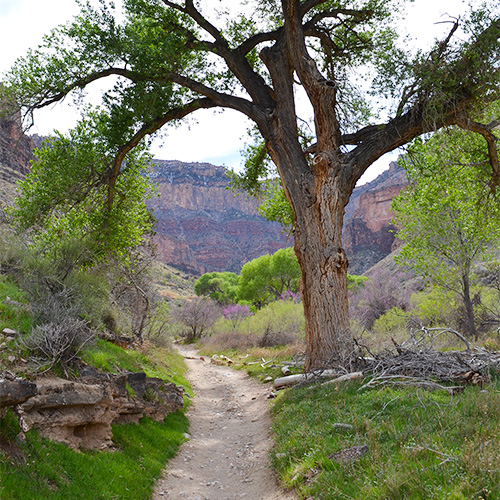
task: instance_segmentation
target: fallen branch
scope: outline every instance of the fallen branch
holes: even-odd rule
[[[325,382],[321,384],[323,385],[336,384],[361,378],[365,374],[361,371],[350,373],[349,373]]]
[[[388,385],[408,386],[421,387],[430,390],[445,390],[451,395],[461,392],[465,389],[465,386],[445,386],[428,379],[399,375],[382,375],[373,378],[368,382],[359,388],[357,392],[377,386]]]
[[[274,383],[274,387],[278,389],[287,387],[301,383],[303,384],[316,382],[320,379],[329,378],[334,378],[338,383],[359,378],[363,375],[363,372],[356,372],[349,374],[340,375],[337,370],[324,370],[320,372],[312,372],[303,374],[291,375],[275,379]],[[330,382],[335,383],[335,380]]]

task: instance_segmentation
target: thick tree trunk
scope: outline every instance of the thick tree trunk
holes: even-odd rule
[[[261,56],[270,70],[276,91],[281,97],[270,121],[261,124],[261,133],[266,139],[269,152],[280,173],[286,196],[295,213],[295,250],[301,270],[301,291],[305,314],[306,348],[305,372],[327,368],[350,367],[354,356],[353,341],[349,326],[347,287],[347,270],[348,262],[341,241],[344,210],[355,184],[352,164],[344,164],[345,159],[336,144],[337,129],[328,125],[326,133],[322,133],[315,156],[309,165],[300,143],[297,132],[293,88],[293,73],[289,57],[275,49],[262,52]],[[320,113],[316,112],[316,122],[324,119],[325,123],[332,124],[325,117],[331,115],[333,105],[330,98],[329,105]]]
[[[350,330],[347,291],[347,273],[348,261],[342,247],[341,238],[344,210],[344,202],[338,179],[326,174],[322,176],[316,176],[314,203],[309,206],[303,206],[296,221],[295,242],[295,249],[302,272],[301,291],[306,322],[306,371],[327,368],[348,367],[353,359],[353,342]]]

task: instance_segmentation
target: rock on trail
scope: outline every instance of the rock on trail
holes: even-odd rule
[[[172,499],[203,500],[230,500],[244,498],[250,500],[293,500],[295,496],[279,489],[269,463],[268,457],[272,444],[270,433],[271,424],[266,399],[269,389],[252,380],[243,372],[212,364],[207,358],[204,362],[192,348],[182,345],[179,350],[185,357],[189,370],[188,377],[196,394],[188,413],[190,424],[190,439],[182,445],[178,455],[170,461],[162,477],[156,485],[153,500]]]

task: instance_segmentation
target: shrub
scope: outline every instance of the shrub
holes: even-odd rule
[[[376,333],[388,333],[396,331],[401,331],[406,329],[408,322],[408,314],[399,307],[393,307],[377,319],[374,323],[372,329]]]
[[[392,308],[396,307],[404,311],[408,309],[411,294],[415,291],[411,286],[402,286],[404,275],[400,272],[395,275],[390,272],[383,269],[379,269],[371,276],[370,280],[365,282],[363,287],[357,289],[357,293],[350,294],[350,305],[351,315],[354,319],[358,320],[363,327],[369,330],[373,327],[375,321]]]
[[[193,342],[199,339],[210,329],[221,314],[220,309],[213,301],[205,298],[197,297],[191,300],[185,300],[172,310],[172,315],[175,320],[184,326],[183,336],[187,342]]]
[[[164,302],[157,302],[152,308],[149,315],[147,323],[144,330],[144,339],[159,347],[169,347],[171,338],[170,332],[172,331],[172,319],[168,303]]]
[[[257,335],[261,338],[261,346],[285,345],[296,342],[301,337],[303,338],[305,327],[305,321],[302,303],[295,303],[290,300],[285,301],[274,301],[264,308],[256,312],[255,315],[245,319],[242,323],[240,329],[249,333]]]
[[[21,342],[30,350],[30,360],[34,362],[37,368],[42,368],[47,371],[57,365],[61,366],[67,376],[68,374],[68,368],[71,362],[80,352],[82,348],[94,338],[93,332],[87,326],[84,321],[68,317],[64,322],[58,323],[49,323],[35,326],[30,333]]]
[[[458,304],[456,298],[456,294],[438,287],[434,287],[427,291],[415,293],[411,296],[410,302],[412,310],[412,316],[420,323],[425,326],[440,326],[445,325],[453,328],[457,328],[457,318]]]
[[[239,324],[244,318],[254,315],[250,310],[250,306],[246,305],[236,304],[231,304],[223,309],[223,314],[225,319],[229,321],[235,330]]]
[[[232,330],[234,331],[219,332],[209,337],[206,337],[202,342],[208,352],[221,352],[231,350],[235,350],[244,351],[259,345],[259,337],[256,335],[242,333]]]
[[[260,339],[259,343],[259,347],[272,347],[288,345],[292,344],[297,343],[298,339],[298,335],[290,332],[278,331],[274,331],[269,328],[263,335]]]

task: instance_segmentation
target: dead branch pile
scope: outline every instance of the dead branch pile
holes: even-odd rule
[[[387,385],[412,386],[430,390],[444,390],[451,394],[459,393],[469,384],[480,385],[488,381],[492,373],[500,373],[500,352],[490,352],[484,349],[473,347],[469,340],[460,333],[450,328],[422,328],[410,332],[410,338],[399,345],[393,338],[394,349],[383,351],[374,355],[367,347],[357,342],[357,348],[365,348],[371,357],[360,357],[357,368],[363,370],[344,374],[338,369],[329,369],[277,378],[274,382],[276,390],[295,385],[311,384],[326,378],[334,379],[324,384],[335,384],[359,378],[366,377],[367,381],[359,390]],[[464,346],[464,350],[441,351],[436,349],[437,345],[446,335],[456,347],[457,341]]]
[[[365,373],[371,373],[374,377],[372,385],[384,383],[397,383],[403,385],[424,385],[439,382],[445,382],[473,384],[481,384],[488,380],[491,371],[500,372],[500,353],[491,352],[478,348],[473,348],[469,341],[459,333],[454,330],[446,328],[436,328],[430,329],[422,328],[416,335],[413,331],[410,340],[399,345],[393,340],[395,348],[367,357],[363,358]],[[454,335],[466,345],[466,350],[438,351],[434,349],[436,338],[446,333]]]

